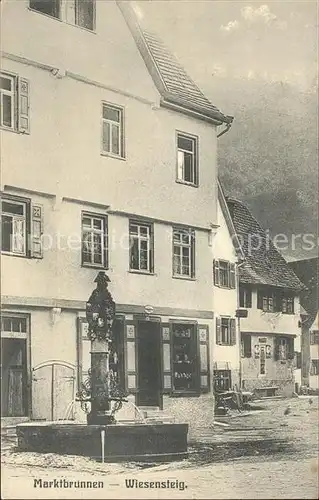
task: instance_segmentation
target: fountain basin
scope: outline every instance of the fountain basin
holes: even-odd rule
[[[102,454],[102,448],[101,431],[105,431],[104,456],[105,461],[111,462],[124,461],[165,461],[180,460],[187,457],[187,441],[188,425],[172,423],[152,423],[148,424],[134,423],[128,423],[105,425],[90,425],[74,423],[42,422],[29,422],[15,426],[18,440],[18,449],[22,451],[88,456],[97,460],[101,460]]]

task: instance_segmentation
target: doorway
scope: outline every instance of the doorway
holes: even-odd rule
[[[1,356],[2,360],[1,381],[1,398],[2,416],[7,417],[19,417],[28,415],[27,392],[27,358],[26,339],[1,338]]]
[[[137,335],[138,369],[138,380],[137,403],[138,406],[152,406],[161,407],[162,405],[161,394],[161,377],[160,334],[160,322],[144,321],[139,321],[137,327]]]

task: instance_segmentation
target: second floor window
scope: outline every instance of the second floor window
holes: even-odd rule
[[[43,257],[42,250],[43,219],[42,216],[43,212],[42,205],[32,204],[30,199],[15,197],[7,195],[2,198],[1,205],[1,252],[15,256],[39,258]]]
[[[198,170],[197,147],[198,138],[181,133],[177,133],[177,180],[182,182],[196,186],[198,183]]]
[[[153,235],[152,226],[148,224],[139,223],[139,222],[130,221],[129,227],[130,243],[130,269],[136,271],[153,272]]]
[[[118,157],[124,158],[124,121],[123,108],[118,107],[107,103],[102,103],[102,152],[113,156]]]
[[[215,286],[226,288],[236,288],[236,283],[235,264],[222,260],[214,260],[214,282]]]
[[[251,308],[252,306],[252,292],[250,288],[246,287],[240,286],[239,291],[239,306],[245,308]]]
[[[173,276],[178,277],[184,277],[195,278],[195,232],[191,229],[182,229],[174,228],[173,231]]]
[[[27,79],[1,72],[0,77],[0,126],[5,129],[9,130],[18,131],[25,133],[29,133],[29,83]]]
[[[85,266],[100,267],[107,268],[107,222],[106,217],[96,214],[82,213],[82,265]]]
[[[259,289],[257,293],[257,308],[261,309],[265,312],[281,312],[285,314],[294,314],[294,296],[282,290],[278,290],[269,288],[270,289],[264,288],[266,289]]]
[[[27,218],[29,211],[29,207],[27,203],[13,200],[2,200],[2,251],[16,255],[26,256],[27,252]]]
[[[220,318],[216,318],[216,344],[221,345],[236,345],[236,322],[235,318],[222,317]]]

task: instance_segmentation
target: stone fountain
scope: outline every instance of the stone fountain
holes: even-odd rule
[[[116,421],[116,413],[127,400],[125,393],[119,386],[116,374],[110,367],[110,358],[114,360],[113,340],[114,342],[113,323],[115,318],[116,306],[107,285],[111,281],[102,270],[95,279],[96,288],[92,293],[86,305],[86,315],[89,327],[89,335],[91,342],[91,368],[88,380],[83,383],[76,399],[81,403],[81,407],[87,414],[87,424],[58,422],[29,422],[17,425],[18,450],[88,456],[104,461],[158,461],[179,460],[187,457],[187,441],[188,425],[173,423],[142,423],[138,421],[130,423],[121,423]]]

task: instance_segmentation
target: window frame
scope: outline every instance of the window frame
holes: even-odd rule
[[[125,110],[123,106],[105,101],[102,101],[101,126],[101,156],[108,156],[117,159],[126,160],[125,135]],[[112,152],[112,143],[113,125],[118,127],[119,133],[119,154]],[[118,112],[120,117],[119,122],[110,119],[104,118],[103,113],[105,107]],[[104,123],[108,123],[110,127],[109,137],[110,151],[104,150]]]
[[[196,231],[192,228],[188,228],[176,226],[172,228],[172,278],[194,280],[196,279],[196,266],[195,262],[196,240]],[[189,249],[189,267],[189,274],[182,274],[183,264],[183,249],[185,248]],[[174,260],[175,256],[175,247],[178,247],[180,250],[179,255],[179,259],[180,273],[175,271],[175,264]],[[183,235],[187,234],[189,238],[189,243],[182,243]],[[180,235],[180,241],[178,242],[175,241],[175,237],[176,233]]]
[[[31,6],[32,0],[29,0],[28,4],[29,6],[28,8],[33,12],[35,12],[46,16],[52,19],[55,19],[59,21],[63,21],[62,17],[64,0],[51,0],[54,1],[56,4],[58,8],[58,15],[56,16],[42,11],[37,9],[35,6]]]
[[[6,72],[1,70],[0,77],[11,81],[11,91],[4,89],[0,86],[0,107],[1,111],[0,118],[0,127],[7,130],[15,131],[18,129],[17,118],[17,103],[18,99],[17,80],[17,76]],[[5,125],[3,122],[3,96],[5,95],[11,97],[11,118],[12,126]]]
[[[250,287],[240,285],[239,288],[239,307],[246,308],[244,309],[252,308],[252,291]]]
[[[133,273],[146,274],[150,275],[154,274],[154,224],[140,220],[133,219],[129,219],[129,271]],[[141,268],[141,241],[147,241],[147,269]],[[132,258],[133,240],[138,240],[138,261],[139,269],[132,267]],[[141,234],[140,227],[146,228],[148,232],[146,237]],[[133,234],[131,230],[132,226],[137,226],[137,234]]]
[[[200,352],[198,332],[198,326],[197,322],[190,321],[184,320],[170,320],[171,341],[172,365],[172,386],[171,393],[173,396],[180,395],[194,395],[198,396],[201,392],[200,379]],[[192,355],[193,355],[194,363],[192,374],[194,381],[194,386],[191,388],[175,388],[175,379],[174,358],[175,354],[174,339],[174,327],[180,327],[191,328],[190,347]],[[208,375],[209,373],[209,366],[208,368]]]
[[[74,25],[82,29],[86,30],[90,32],[95,32],[96,28],[96,0],[92,0],[92,7],[93,11],[92,16],[92,29],[82,26],[78,23],[78,5],[81,0],[74,0],[74,9],[75,13],[74,18]]]
[[[14,218],[14,214],[2,211],[2,203],[5,202],[24,206],[24,218],[23,216],[24,224],[24,252],[18,252],[3,250],[1,241],[1,254],[17,257],[27,258],[31,257],[31,249],[29,236],[31,227],[31,199],[22,198],[6,194],[2,196],[1,201],[1,230],[3,235],[3,226],[2,228],[3,220],[3,215],[12,216],[10,217]],[[10,249],[12,244],[12,236],[11,234]],[[17,216],[19,220],[22,216]]]
[[[90,212],[86,211],[82,211],[81,214],[81,266],[83,267],[103,269],[108,269],[108,220],[107,215],[103,214]],[[103,243],[103,247],[101,253],[102,259],[102,263],[94,263],[94,249],[92,246],[92,234],[102,234],[101,241]],[[90,248],[91,262],[84,261],[84,254],[83,250],[84,240],[84,232],[90,233],[91,237],[91,246]],[[94,226],[94,219],[98,219],[102,221],[103,226],[103,230],[95,229]],[[91,227],[89,230],[88,228],[84,229],[83,220],[85,217],[91,219]]]
[[[178,130],[176,132],[176,182],[182,184],[194,187],[198,187],[199,185],[199,137],[195,135],[191,134]],[[182,172],[182,178],[179,174],[180,170],[179,163],[179,152],[181,152],[184,154],[191,154],[192,158],[192,171],[193,181],[189,181],[185,180],[185,165],[183,161]],[[179,147],[179,138],[183,138],[189,140],[193,143],[193,147],[192,151],[186,150]]]

